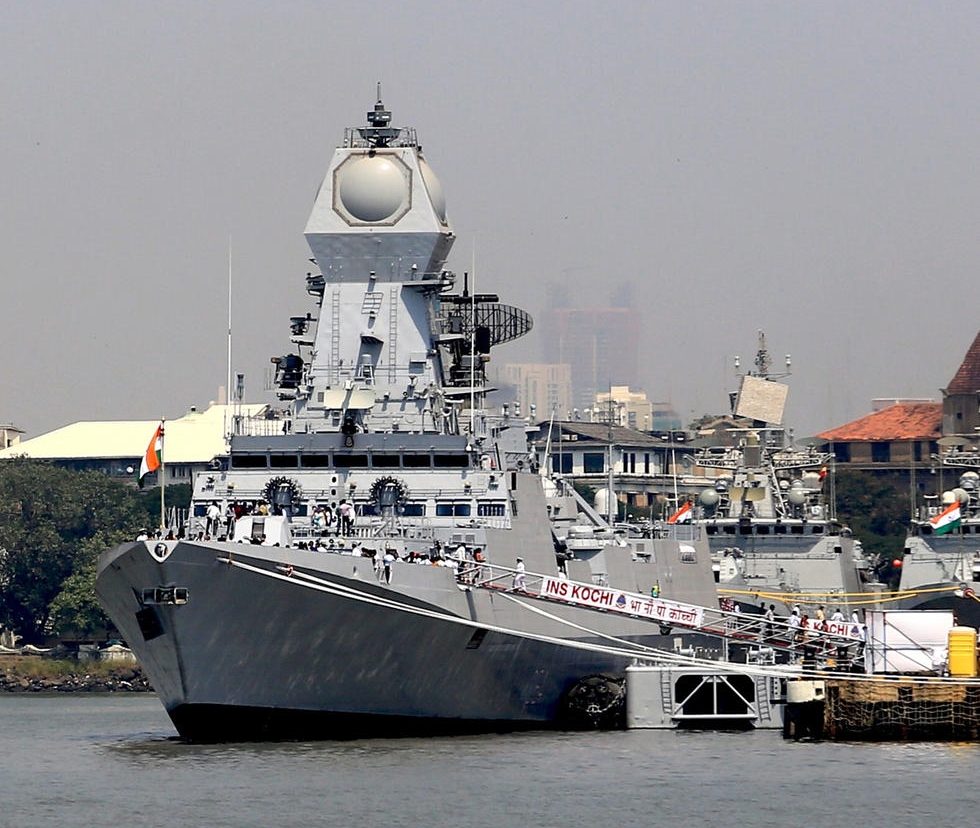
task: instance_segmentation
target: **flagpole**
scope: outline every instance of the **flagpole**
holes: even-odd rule
[[[165,487],[166,483],[165,470],[165,462],[164,458],[165,452],[165,419],[161,419],[160,434],[160,504],[161,514],[160,521],[161,535],[164,535],[166,530],[165,509]]]

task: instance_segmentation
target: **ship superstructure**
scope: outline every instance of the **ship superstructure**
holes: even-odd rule
[[[775,605],[776,614],[786,614],[794,606],[813,617],[821,607],[828,617],[836,610],[846,613],[864,604],[863,590],[869,571],[860,543],[835,515],[833,491],[833,454],[819,449],[814,440],[796,445],[781,423],[788,386],[775,380],[788,374],[790,356],[786,356],[787,374],[773,375],[764,333],[760,331],[754,370],[742,375],[739,390],[733,401],[733,412],[745,426],[728,429],[724,444],[704,447],[696,455],[696,463],[716,484],[701,491],[694,506],[695,526],[708,537],[721,598],[754,613]]]

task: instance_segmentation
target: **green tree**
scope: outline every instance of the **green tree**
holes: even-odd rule
[[[94,586],[94,568],[99,550],[132,536],[134,529],[146,520],[130,488],[95,472],[77,472],[60,468],[48,462],[18,458],[0,463],[0,624],[22,635],[26,643],[41,643],[51,629],[52,605],[73,575],[84,573]],[[67,623],[67,596],[63,603],[63,623]],[[72,589],[82,589],[77,581],[67,585]]]
[[[50,628],[54,634],[62,636],[76,635],[85,639],[111,627],[111,623],[98,600],[94,590],[98,558],[101,552],[115,544],[112,538],[100,532],[82,542],[79,547],[74,570],[63,582],[60,591],[50,605]]]
[[[882,581],[891,581],[896,575],[890,561],[901,558],[909,519],[909,501],[899,476],[838,468],[836,479],[836,501],[838,518],[851,528],[856,539],[860,540],[867,556],[877,567]]]

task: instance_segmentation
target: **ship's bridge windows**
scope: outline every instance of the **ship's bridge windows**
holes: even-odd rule
[[[409,502],[399,507],[402,515],[406,517],[420,517],[424,516],[425,510],[425,504],[420,502]]]
[[[459,454],[437,454],[433,456],[433,466],[440,468],[467,468],[469,465],[469,455],[464,453]]]
[[[730,535],[735,535],[737,527],[733,525],[727,525],[723,527],[724,533]]]
[[[759,525],[755,528],[756,530],[756,534],[761,535],[768,535],[770,532],[770,527],[767,525]]]
[[[299,464],[297,455],[288,454],[274,454],[269,457],[270,465],[273,468],[297,468]]]
[[[359,468],[368,466],[368,458],[367,454],[352,454],[338,453],[334,455],[334,466],[338,468]]]
[[[467,517],[471,515],[472,505],[468,502],[456,502],[448,503],[442,502],[436,504],[436,517],[449,517],[453,516],[462,517]]]
[[[431,457],[427,454],[404,454],[402,458],[403,465],[408,468],[414,468],[431,467]]]
[[[784,535],[787,533],[787,529],[786,525],[779,523],[774,526],[774,533],[778,535]]]
[[[477,505],[477,515],[480,517],[503,517],[506,513],[506,508],[504,502],[479,502]]]
[[[811,527],[811,533],[816,534],[823,534],[823,526],[818,524],[811,524],[810,529]]]
[[[308,468],[322,468],[331,467],[333,464],[330,454],[304,454],[302,457],[302,466]]]
[[[396,454],[374,454],[372,457],[372,465],[376,468],[397,468],[400,464],[400,457]]]
[[[791,528],[791,533],[798,535],[804,534],[805,527],[802,525],[793,525]]]
[[[358,513],[364,516],[371,516],[371,517],[380,515],[380,510],[378,505],[374,503],[365,503],[363,504],[359,504],[355,507]]]
[[[232,455],[231,459],[233,468],[241,469],[254,468],[267,468],[267,457],[264,455]]]

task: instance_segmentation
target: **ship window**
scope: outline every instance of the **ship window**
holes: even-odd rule
[[[727,525],[723,527],[725,534],[734,535],[736,531],[736,527],[732,525]]]
[[[442,517],[453,516],[470,516],[471,512],[471,503],[436,503],[436,516]]]
[[[328,454],[304,454],[302,457],[302,466],[309,468],[323,468],[332,466],[332,457]]]
[[[270,456],[270,466],[273,468],[294,468],[298,467],[298,457],[295,455],[274,455],[276,454]]]
[[[232,464],[234,468],[244,469],[245,468],[266,468],[267,464],[267,459],[265,455],[232,455]]]
[[[756,533],[760,535],[768,535],[770,532],[770,527],[766,525],[760,525],[756,527]]]
[[[822,534],[823,530],[823,525],[811,525],[811,532],[814,534]]]
[[[804,526],[800,525],[793,525],[791,528],[791,534],[800,535],[804,533]]]
[[[465,468],[469,466],[469,456],[466,454],[436,454],[433,458],[433,464],[435,467],[448,468]]]
[[[406,454],[402,456],[403,465],[406,467],[430,467],[430,458],[428,454]]]
[[[774,528],[774,533],[782,535],[786,534],[787,528],[784,524],[776,524]]]
[[[717,533],[718,527],[714,525],[710,525],[706,527],[707,535],[716,535]]]
[[[378,504],[366,503],[357,507],[360,514],[366,516],[376,516],[380,514]]]
[[[424,516],[425,508],[424,503],[406,503],[403,507],[399,507],[403,515],[409,517],[419,517]]]
[[[505,515],[505,504],[501,502],[480,502],[477,507],[477,515],[481,517],[501,517]]]
[[[338,453],[334,455],[334,465],[338,468],[368,467],[368,458],[366,454],[350,454]]]
[[[399,456],[396,454],[376,454],[372,456],[372,465],[376,468],[396,468],[400,466]]]

